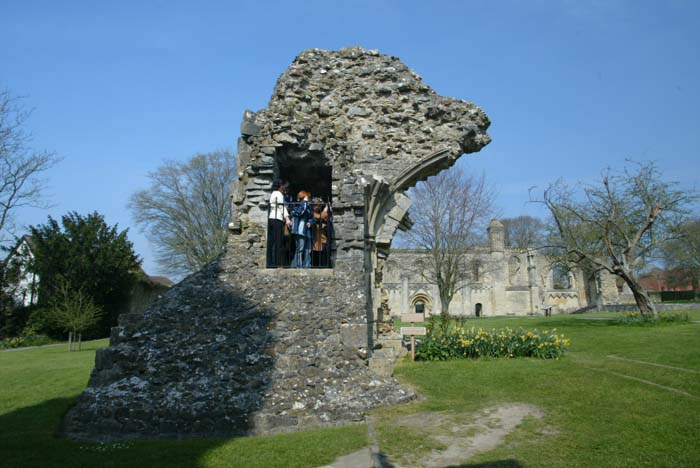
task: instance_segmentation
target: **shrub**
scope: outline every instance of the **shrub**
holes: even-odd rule
[[[660,291],[661,302],[673,302],[680,301],[691,302],[698,301],[700,298],[697,291],[689,291]]]
[[[25,326],[30,314],[31,308],[27,307],[23,307],[5,303],[0,305],[0,337],[5,338],[20,335],[22,330]]]
[[[29,334],[0,340],[0,349],[5,349],[34,346],[39,346],[52,343],[55,341],[45,335],[35,334]]]
[[[657,318],[647,315],[642,315],[637,311],[629,312],[623,314],[621,318],[617,320],[618,323],[626,325],[654,325],[664,323],[681,323],[690,321],[689,315],[685,312],[677,312],[673,313],[665,312],[660,312]]]
[[[456,327],[451,328],[447,333],[441,333],[436,326],[417,348],[416,355],[417,359],[426,360],[444,360],[461,358],[498,357],[534,357],[546,359],[558,358],[564,354],[571,343],[561,335],[556,335],[556,329],[541,331],[526,331],[521,328],[514,330],[509,328],[487,331],[483,329]]]

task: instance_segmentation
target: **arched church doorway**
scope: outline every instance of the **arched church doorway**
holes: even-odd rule
[[[431,314],[431,301],[429,297],[425,294],[419,293],[412,298],[410,302],[411,306],[411,310],[415,313],[422,314]]]
[[[475,306],[475,316],[477,317],[481,317],[482,313],[482,304],[480,303],[476,303]]]

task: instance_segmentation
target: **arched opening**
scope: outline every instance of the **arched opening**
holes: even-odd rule
[[[475,306],[475,316],[477,317],[481,317],[482,313],[482,308],[483,308],[481,303],[476,303]]]
[[[570,272],[569,268],[563,265],[554,265],[551,272],[552,276],[552,285],[553,289],[570,289],[572,285],[571,286],[570,279]]]
[[[430,298],[426,294],[420,293],[412,297],[410,303],[410,309],[415,313],[430,314],[432,309],[432,302]]]
[[[281,181],[286,191],[284,197],[284,209],[292,224],[284,227],[284,238],[275,240],[275,244],[283,243],[283,253],[273,255],[268,247],[268,268],[332,268],[334,253],[333,241],[332,178],[332,168],[326,157],[319,152],[302,150],[292,146],[278,148],[274,161],[273,174],[275,179]],[[301,192],[305,192],[308,197],[307,202],[300,198]],[[281,261],[271,262],[270,256],[281,257]],[[268,224],[273,216],[268,213]],[[281,215],[277,214],[276,218],[281,219]],[[271,237],[268,233],[268,244]]]

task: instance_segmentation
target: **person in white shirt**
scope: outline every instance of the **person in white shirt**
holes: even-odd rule
[[[274,180],[272,186],[272,192],[270,197],[268,221],[267,246],[267,268],[276,268],[284,266],[284,228],[285,222],[288,226],[291,222],[285,205],[284,196],[284,192],[287,186],[283,186],[279,180]]]

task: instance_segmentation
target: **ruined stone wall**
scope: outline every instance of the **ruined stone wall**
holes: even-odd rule
[[[340,258],[365,249],[366,190],[372,180],[379,179],[391,183],[404,176],[399,188],[404,189],[450,165],[463,153],[477,151],[490,141],[486,131],[490,122],[481,109],[470,103],[437,95],[410,69],[397,58],[353,46],[337,52],[313,49],[302,52],[279,79],[270,103],[266,109],[245,114],[238,146],[239,181],[234,186],[233,208],[235,229],[242,233],[242,240],[250,242],[258,262],[262,266],[267,203],[273,178],[286,178],[282,167],[291,165],[308,167],[310,173],[321,166],[330,166],[332,175],[332,194],[335,222],[335,246]],[[442,155],[436,165],[411,173],[412,168],[419,167],[436,154]]]
[[[73,438],[97,440],[255,434],[340,424],[359,420],[367,409],[408,400],[414,395],[389,376],[372,374],[368,364],[373,352],[380,276],[376,274],[398,225],[406,222],[407,199],[402,192],[417,182],[451,165],[462,153],[476,151],[489,142],[487,116],[473,104],[439,96],[397,58],[354,47],[338,51],[308,50],[301,53],[279,79],[267,109],[245,113],[238,145],[239,178],[232,190],[233,221],[224,256],[218,261],[182,281],[142,315],[124,315],[113,333],[109,347],[98,351],[88,387],[64,421],[63,432]],[[324,270],[270,270],[264,269],[268,202],[273,179],[293,175],[297,184],[317,184],[328,171],[328,189],[333,202],[333,269]]]

